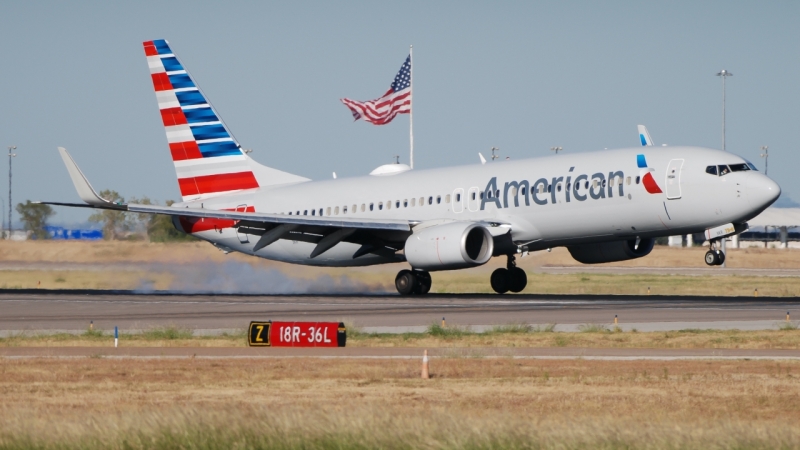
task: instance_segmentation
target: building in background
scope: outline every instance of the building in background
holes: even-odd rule
[[[53,240],[83,240],[94,241],[103,239],[103,231],[96,229],[72,229],[56,226],[46,226],[45,229]]]

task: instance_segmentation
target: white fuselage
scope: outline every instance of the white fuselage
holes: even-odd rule
[[[414,170],[388,176],[370,176],[314,181],[256,189],[180,205],[192,208],[225,209],[253,207],[256,212],[354,218],[404,219],[423,225],[440,221],[484,222],[509,229],[514,243],[535,250],[564,245],[693,233],[728,223],[745,223],[775,201],[780,193],[779,185],[755,170],[731,172],[723,176],[706,173],[706,167],[746,163],[741,157],[718,150],[695,147],[639,147],[625,149],[552,156],[428,170]],[[343,242],[316,258],[308,258],[316,244],[282,239],[256,252],[252,250],[259,236],[248,236],[231,227],[192,233],[223,248],[274,260],[300,264],[339,266],[369,265],[397,261],[393,259],[370,254],[352,258],[359,245]],[[648,193],[642,178],[648,171],[662,193]],[[637,155],[644,155],[647,167],[640,167]]]

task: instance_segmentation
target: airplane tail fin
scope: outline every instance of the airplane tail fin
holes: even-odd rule
[[[161,116],[166,132],[167,140],[177,175],[180,191],[184,201],[190,201],[217,195],[272,185],[302,182],[308,179],[260,165],[243,152],[240,146],[174,53],[166,40],[152,40],[143,44]]]
[[[642,146],[654,146],[653,141],[647,129],[644,125],[638,125],[638,130],[640,142]]]

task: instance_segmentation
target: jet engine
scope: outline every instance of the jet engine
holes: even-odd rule
[[[405,257],[413,268],[431,271],[459,269],[477,266],[484,264],[492,257],[494,246],[493,238],[488,229],[476,223],[468,222],[454,222],[432,226],[415,232],[407,240],[405,244]]]
[[[649,238],[638,240],[638,246],[636,239],[589,244],[576,245],[567,247],[572,257],[579,262],[586,264],[592,264],[621,261],[638,258],[648,255],[652,250],[655,242],[654,239]]]

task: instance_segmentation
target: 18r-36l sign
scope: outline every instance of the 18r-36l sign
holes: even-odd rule
[[[268,322],[251,322],[249,327],[248,340],[249,346],[280,347],[344,347],[346,342],[346,330],[343,322]]]

